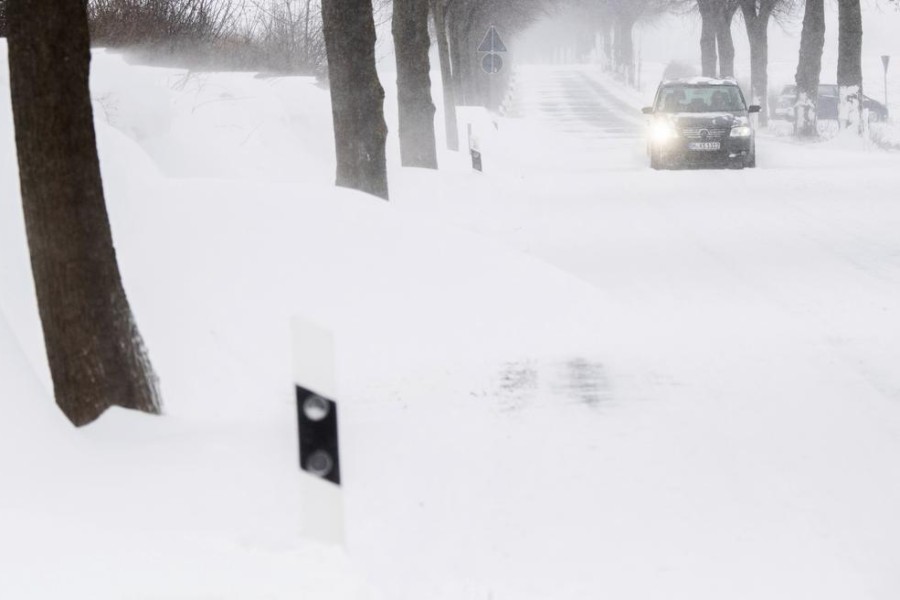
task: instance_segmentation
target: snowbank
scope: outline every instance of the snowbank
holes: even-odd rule
[[[897,408],[898,262],[895,156],[821,144],[809,148],[761,137],[759,170],[650,172],[639,139],[606,139],[569,122],[500,119],[485,174],[471,173],[465,156],[443,155],[441,172],[400,169],[391,158],[392,203],[334,188],[327,94],[303,78],[260,79],[244,74],[206,74],[128,66],[115,54],[97,52],[92,85],[107,201],[125,286],[162,383],[167,414],[159,419],[115,409],[88,429],[70,430],[52,406],[21,221],[8,102],[0,105],[0,469],[0,596],[28,600],[62,595],[77,600],[234,598],[569,599],[608,596],[621,599],[896,598],[897,592],[900,414]],[[298,314],[335,331],[349,552],[303,540],[291,372],[290,317]],[[647,103],[635,94],[609,93],[600,77],[591,88],[620,112]],[[567,117],[566,104],[532,99],[529,105]],[[551,88],[558,72],[535,73],[532,90]],[[0,65],[0,104],[7,101],[5,68]]]
[[[471,411],[471,417],[490,415],[495,407],[476,395],[496,381],[508,361],[577,356],[597,342],[571,314],[592,312],[597,299],[589,286],[558,270],[483,239],[398,210],[369,196],[333,187],[327,94],[305,79],[259,79],[245,74],[197,75],[175,70],[128,66],[118,55],[96,52],[91,84],[108,207],[126,289],[162,383],[166,417],[153,418],[115,410],[84,431],[72,432],[54,411],[30,275],[18,193],[7,89],[0,90],[1,226],[0,351],[4,488],[18,491],[0,498],[3,525],[0,586],[4,597],[136,598],[367,597],[369,593],[340,552],[316,546],[299,538],[301,519],[293,409],[289,321],[297,313],[336,331],[350,474],[350,534],[372,522],[385,523],[377,501],[386,485],[364,461],[396,428],[371,411],[386,406],[395,421],[403,404]],[[447,177],[424,173],[406,193],[484,193],[464,169]],[[33,446],[41,450],[26,462],[13,461]],[[361,557],[378,554],[365,536]]]

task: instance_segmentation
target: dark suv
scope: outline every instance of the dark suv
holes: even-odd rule
[[[737,83],[732,79],[690,78],[662,82],[657,90],[653,106],[644,108],[642,112],[649,115],[648,151],[652,168],[657,169],[686,165],[707,166],[755,167],[755,132],[749,118],[750,113],[760,112],[760,106],[753,105],[748,107]]]

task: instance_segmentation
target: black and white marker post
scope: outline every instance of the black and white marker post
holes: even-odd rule
[[[338,409],[336,401],[335,350],[334,338],[330,331],[296,317],[292,322],[294,379],[297,407],[300,465],[303,472],[301,484],[302,534],[318,541],[339,544],[344,543],[344,519],[338,429]]]

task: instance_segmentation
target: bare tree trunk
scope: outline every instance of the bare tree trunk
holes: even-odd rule
[[[721,12],[716,32],[716,39],[718,52],[719,66],[719,77],[734,77],[734,68],[735,50],[731,28],[734,15],[738,7],[737,3],[729,2]]]
[[[865,124],[863,120],[861,54],[863,32],[861,15],[860,0],[839,0],[839,47],[837,81],[839,88],[839,117],[842,129],[856,126],[862,135],[865,130]]]
[[[759,124],[764,127],[768,122],[768,82],[767,78],[768,56],[768,26],[771,14],[777,0],[766,0],[758,5],[755,0],[741,0],[741,6],[750,44],[751,64],[751,103],[760,105]]]
[[[475,38],[482,32],[475,29],[481,24],[479,17],[481,4],[476,2],[467,3],[463,2],[457,2],[452,5],[453,9],[447,12],[449,37],[451,44],[451,59],[453,63],[453,72],[457,85],[455,91],[458,99],[465,105],[486,105],[487,101],[480,63],[481,57],[476,51],[481,38]]]
[[[434,20],[442,82],[444,106],[444,115],[447,145],[448,149],[455,151],[459,150],[458,125],[456,111],[456,102],[450,57],[450,53],[445,16],[445,8],[442,0],[432,0],[432,12]]]
[[[634,22],[631,18],[621,17],[616,20],[615,50],[617,69],[623,76],[625,81],[630,85],[634,85],[634,49],[632,33]]]
[[[814,137],[818,136],[816,111],[818,100],[818,88],[820,83],[821,65],[825,39],[825,17],[824,0],[806,0],[806,4],[801,36],[798,66],[795,78],[798,93],[795,109],[795,134],[800,137]]]
[[[760,126],[766,126],[768,121],[767,82],[768,49],[767,38],[767,23],[758,23],[754,26],[748,25],[748,34],[750,38],[751,70],[751,103],[760,105],[759,122]]]
[[[430,41],[428,31],[429,0],[394,0],[392,24],[397,70],[401,162],[403,166],[437,169],[437,164],[434,119],[435,108],[431,96],[430,65],[429,59]]]
[[[33,274],[46,347],[57,403],[74,425],[89,424],[113,405],[154,413],[161,412],[157,382],[122,285],[104,199],[88,84],[90,60],[88,21],[85,0],[11,0],[8,5],[10,26],[9,49],[10,81],[22,199]]]
[[[375,63],[375,45],[376,37],[371,0],[323,0],[322,7],[324,33],[327,53],[337,160],[337,185],[357,189],[388,200],[388,191],[385,152],[387,130],[383,110],[384,92],[377,75]]]
[[[613,48],[614,40],[612,27],[609,20],[605,20],[601,31],[603,56],[603,68],[610,71],[613,67],[614,53]]]
[[[304,21],[304,62],[306,67],[310,69],[311,63],[310,41],[311,4],[311,0],[306,0],[305,4]]]
[[[465,68],[460,47],[460,43],[457,37],[453,35],[448,35],[448,45],[451,62],[451,77],[454,94],[457,104],[466,104],[465,91],[463,84],[463,73]]]
[[[465,80],[468,69],[468,61],[463,57],[467,55],[464,50],[465,41],[463,31],[462,17],[458,14],[462,11],[458,3],[454,12],[445,12],[448,28],[448,40],[451,62],[454,94],[457,102],[464,105],[469,104],[466,92]]]
[[[716,42],[721,5],[718,0],[698,0],[698,5],[701,17],[701,37],[700,41],[701,57],[701,69],[703,77],[716,77],[718,60]]]
[[[480,40],[474,38],[474,24],[470,21],[465,24],[463,41],[461,45],[462,55],[464,93],[467,104],[476,105],[486,105],[487,101],[482,84],[481,75],[482,71],[480,67],[481,56],[474,51]]]

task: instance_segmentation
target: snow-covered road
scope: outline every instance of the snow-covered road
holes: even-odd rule
[[[759,169],[655,172],[647,167],[638,108],[649,102],[582,66],[520,69],[509,115],[483,132],[484,174],[472,173],[464,156],[443,151],[439,172],[399,167],[394,136],[389,145],[391,204],[335,187],[328,94],[304,78],[259,78],[247,73],[196,73],[129,65],[118,54],[96,51],[91,82],[107,201],[126,286],[167,400],[164,419],[113,411],[89,428],[72,431],[52,405],[21,215],[8,93],[0,93],[0,411],[0,597],[33,600],[64,595],[73,600],[315,598],[325,600],[723,600],[895,600],[900,594],[900,374],[900,214],[898,156],[865,150],[849,139],[803,146],[765,135],[759,139]],[[297,314],[336,331],[348,553],[322,547],[299,535],[305,514],[297,458],[288,322]],[[396,132],[393,90],[387,84],[388,123]],[[5,46],[0,44],[0,86],[5,80]]]
[[[897,199],[899,156],[858,148],[854,139],[807,146],[760,135],[758,169],[738,171],[694,170],[654,172],[643,157],[636,106],[627,111],[628,92],[584,67],[521,69],[511,117],[502,122],[491,184],[505,193],[469,202],[458,197],[440,207],[446,220],[489,235],[580,277],[602,291],[604,301],[595,307],[608,321],[595,335],[607,346],[607,421],[589,426],[562,425],[575,463],[570,482],[593,477],[599,487],[580,511],[568,512],[572,498],[560,499],[560,516],[549,503],[532,505],[535,527],[570,540],[572,554],[585,553],[597,560],[572,577],[581,593],[610,588],[615,598],[694,598],[705,593],[732,598],[889,597],[899,584],[893,569],[900,557],[891,541],[900,535],[900,521],[890,516],[890,503],[900,499],[900,371],[900,203]],[[434,213],[433,198],[423,198],[422,212]],[[536,472],[543,472],[553,461],[536,458]],[[526,497],[539,498],[537,481]],[[529,551],[505,548],[523,558]]]
[[[641,136],[643,120],[640,112],[608,90],[589,74],[590,69],[580,67],[526,68],[520,69],[514,79],[513,91],[508,107],[508,115],[514,118],[527,118],[573,134],[608,138],[633,138]]]

